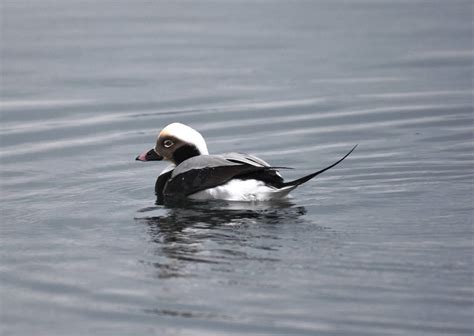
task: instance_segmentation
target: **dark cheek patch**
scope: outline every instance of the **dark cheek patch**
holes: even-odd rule
[[[173,152],[173,161],[178,165],[182,162],[192,157],[193,157],[197,156],[201,154],[197,148],[193,145],[184,145],[177,149]]]

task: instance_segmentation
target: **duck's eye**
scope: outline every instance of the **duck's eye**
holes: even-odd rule
[[[174,142],[171,140],[168,139],[163,142],[164,147],[168,148],[172,146],[173,146]]]

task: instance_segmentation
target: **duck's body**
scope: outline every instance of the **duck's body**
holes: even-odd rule
[[[159,175],[155,185],[155,191],[159,204],[171,200],[179,200],[187,198],[202,200],[218,199],[232,201],[266,201],[284,197],[296,187],[337,164],[350,154],[355,147],[341,159],[332,165],[320,171],[290,182],[285,182],[278,170],[261,159],[251,155],[240,153],[230,153],[219,155],[209,155],[204,139],[197,131],[183,124],[173,123],[164,128],[158,138],[155,148],[137,157],[141,161],[154,161],[166,159],[173,163]]]
[[[284,197],[296,186],[286,186],[279,172],[265,162],[253,156],[239,153],[229,153],[220,155],[200,155],[189,158],[177,166],[167,168],[159,176],[155,185],[155,192],[159,200],[188,198],[201,200],[216,199],[236,201],[261,201]]]

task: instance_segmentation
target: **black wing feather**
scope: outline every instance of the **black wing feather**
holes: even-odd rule
[[[165,185],[163,194],[165,198],[183,198],[200,191],[218,186],[224,184],[237,176],[268,169],[267,167],[260,167],[249,165],[231,165],[227,166],[222,166],[188,170],[169,179]]]

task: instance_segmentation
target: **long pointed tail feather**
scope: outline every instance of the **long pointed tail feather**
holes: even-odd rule
[[[356,144],[346,155],[336,162],[329,166],[323,169],[311,174],[292,181],[284,183],[283,185],[284,187],[289,186],[295,186],[295,187],[304,183],[331,168],[332,168],[337,165],[341,162],[354,151],[357,146]]]

